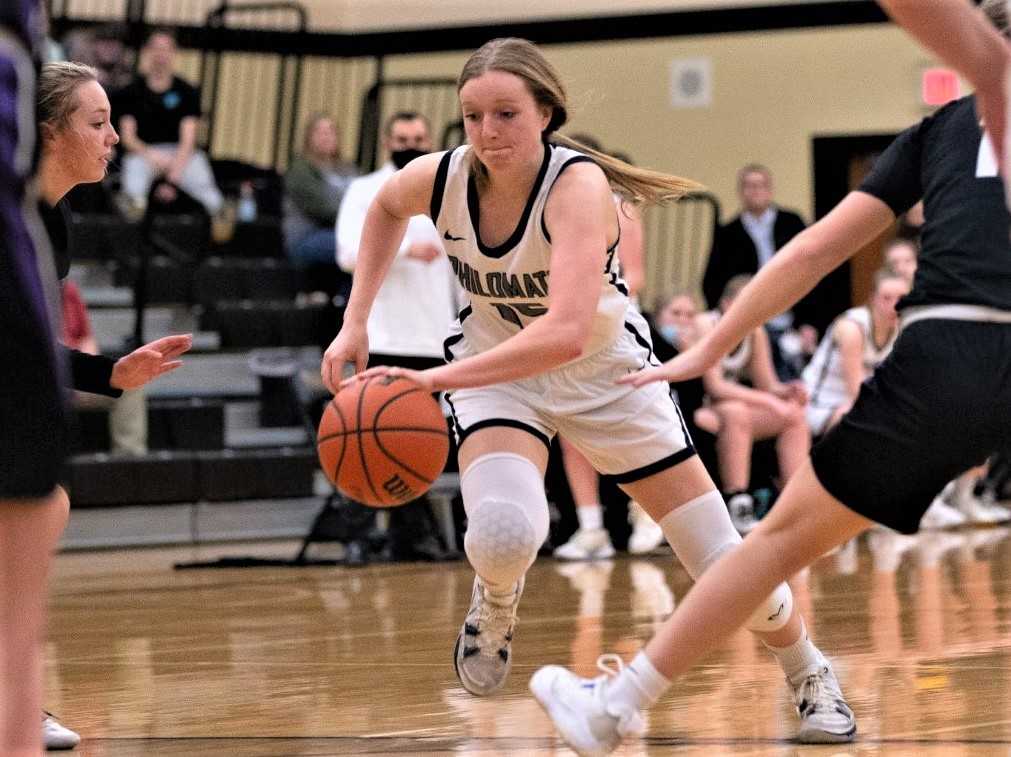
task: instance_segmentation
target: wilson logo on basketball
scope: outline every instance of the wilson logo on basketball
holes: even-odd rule
[[[382,488],[393,497],[400,501],[405,501],[416,498],[414,493],[407,483],[402,480],[399,475],[396,474],[382,484]]]

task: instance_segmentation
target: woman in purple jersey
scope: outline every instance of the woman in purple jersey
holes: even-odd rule
[[[38,757],[42,752],[40,720],[42,684],[42,641],[45,636],[46,586],[52,552],[63,525],[65,503],[55,487],[58,468],[63,460],[65,433],[53,336],[56,324],[50,320],[46,292],[56,292],[51,259],[42,234],[34,235],[25,211],[35,204],[27,192],[35,155],[35,63],[32,53],[37,37],[39,7],[35,1],[17,0],[0,5],[0,335],[0,348],[6,365],[0,391],[0,427],[5,435],[0,450],[0,702],[0,753],[8,757]],[[30,467],[17,464],[30,448],[36,456]]]

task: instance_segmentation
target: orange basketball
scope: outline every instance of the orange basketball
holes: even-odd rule
[[[426,492],[443,470],[448,456],[449,444],[447,425],[438,403],[428,392],[414,382],[402,377],[373,377],[356,383],[340,391],[327,405],[320,423],[317,439],[318,454],[323,471],[340,492],[355,501],[375,507],[392,507],[410,502]]]

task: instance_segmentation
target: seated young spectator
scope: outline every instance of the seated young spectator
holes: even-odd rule
[[[917,266],[919,247],[915,240],[901,237],[896,237],[886,244],[883,251],[884,265],[887,269],[904,278],[911,287]]]
[[[337,291],[345,295],[350,291],[350,276],[337,268],[337,243],[335,225],[343,197],[352,181],[358,174],[357,167],[341,161],[338,130],[335,121],[325,114],[318,113],[311,116],[306,124],[301,154],[292,161],[284,178],[284,209],[283,230],[288,257],[297,268],[304,269],[312,265],[333,266],[332,275],[340,279]]]
[[[703,376],[708,404],[695,413],[696,426],[717,436],[716,444],[724,496],[735,526],[742,535],[749,532],[757,523],[753,498],[748,490],[751,473],[752,445],[754,441],[775,438],[781,479],[784,483],[805,461],[810,445],[810,435],[805,417],[806,393],[802,383],[783,383],[777,378],[772,359],[769,338],[764,327],[753,331],[737,348]],[[752,277],[740,274],[729,281],[721,298],[719,310],[700,315],[697,319],[701,339],[711,329]]]
[[[821,436],[849,410],[856,398],[861,384],[890,353],[898,332],[898,316],[894,306],[910,289],[908,279],[888,269],[881,269],[875,275],[871,297],[866,305],[851,308],[837,318],[826,333],[802,377],[809,397],[806,413],[809,427],[814,437]]]
[[[650,319],[652,330],[654,352],[661,361],[669,360],[687,349],[698,340],[700,332],[699,320],[699,309],[695,296],[686,292],[676,292]],[[696,429],[694,422],[694,413],[704,405],[705,389],[701,379],[693,379],[688,381],[675,383],[671,385],[677,396],[678,403],[690,432],[693,436]]]
[[[174,202],[177,188],[198,201],[210,216],[216,215],[224,202],[205,153],[197,148],[197,131],[201,112],[199,91],[174,73],[177,51],[175,39],[170,31],[154,30],[141,49],[143,74],[118,94],[114,107],[122,142],[127,152],[122,161],[122,190],[134,209],[146,208],[148,194],[154,181],[160,178],[164,179],[156,191],[156,198],[166,203]]]

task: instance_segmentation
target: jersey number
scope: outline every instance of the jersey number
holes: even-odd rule
[[[496,302],[492,303],[504,320],[515,325],[520,328],[524,328],[520,316],[531,318],[542,315],[548,310],[545,306],[534,303],[507,303]]]
[[[977,159],[976,174],[976,178],[996,178],[998,175],[998,167],[995,152],[988,134],[984,132],[981,140]]]

